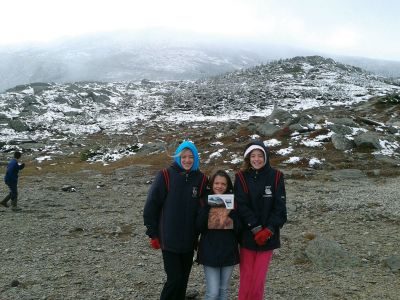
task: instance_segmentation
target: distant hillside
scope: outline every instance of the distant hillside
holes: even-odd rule
[[[310,51],[287,47],[243,41],[236,41],[206,37],[195,37],[175,32],[165,32],[157,30],[148,32],[114,32],[68,39],[47,44],[38,44],[34,46],[27,46],[0,48],[0,91],[21,84],[36,82],[48,82],[63,83],[81,81],[100,81],[107,82],[128,80],[133,81],[138,81],[145,78],[151,80],[193,80],[265,63],[273,59],[298,55],[311,55]]]
[[[249,40],[231,40],[207,36],[194,36],[178,32],[156,30],[137,32],[113,32],[67,39],[54,42],[50,44],[39,44],[14,47],[0,48],[0,91],[17,85],[35,82],[47,82],[64,83],[80,81],[100,81],[104,82],[125,81],[139,81],[143,79],[156,80],[195,80],[267,63],[273,60],[289,58],[299,56],[322,55],[316,51],[266,43],[256,42]],[[343,63],[353,65],[386,77],[400,77],[400,62],[395,62],[349,57],[336,57],[335,59]]]
[[[271,63],[196,81],[169,81],[157,82],[146,80],[139,82],[114,82],[110,83],[92,82],[80,82],[69,84],[39,83],[17,86],[0,95],[0,126],[1,140],[6,141],[17,139],[43,139],[56,135],[82,135],[100,132],[125,132],[140,124],[158,124],[200,121],[222,121],[269,115],[276,106],[288,110],[299,110],[312,107],[350,105],[370,99],[371,97],[389,94],[400,90],[400,86],[383,77],[373,75],[359,68],[338,63],[333,60],[317,56],[309,56],[275,61]]]
[[[239,43],[222,40],[196,40],[189,36],[183,36],[172,33],[140,33],[135,35],[122,32],[88,36],[60,41],[50,44],[40,44],[35,46],[0,48],[0,91],[21,84],[36,82],[51,82],[62,83],[80,81],[102,81],[107,82],[128,80],[137,81],[145,78],[152,80],[191,80],[227,72],[256,65],[282,55],[293,56],[300,51],[287,48],[283,49],[275,46],[266,46],[260,47],[247,42]]]
[[[382,76],[396,78],[400,79],[400,61],[381,60],[359,57],[350,57],[342,56],[340,57],[333,57],[338,61],[347,64],[359,67],[368,71]]]

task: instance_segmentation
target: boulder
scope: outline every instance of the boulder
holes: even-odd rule
[[[350,139],[347,137],[341,134],[336,134],[336,133],[332,135],[331,138],[332,143],[335,148],[335,149],[343,151],[352,149],[355,145],[354,140]]]
[[[327,126],[329,129],[335,133],[343,135],[351,135],[353,132],[352,128],[348,127],[349,126],[338,124],[335,124]]]
[[[278,120],[277,124],[278,123],[283,123],[290,122],[293,118],[293,117],[288,111],[281,109],[277,108],[279,109],[274,109],[270,116],[267,118],[269,122],[276,123],[276,120]]]
[[[262,135],[268,136],[272,136],[277,133],[277,132],[282,129],[280,127],[273,124],[267,123],[263,124],[258,124],[256,128],[258,132]]]
[[[18,119],[11,119],[13,120],[9,120],[8,124],[10,128],[14,129],[17,132],[21,132],[28,131],[29,129],[28,125],[24,122]]]
[[[366,132],[356,136],[355,136],[354,140],[355,144],[358,148],[360,148],[381,149],[382,148],[380,144],[380,139],[385,138],[380,135],[380,134],[372,132]]]
[[[306,255],[309,260],[317,267],[325,269],[330,269],[346,267],[351,267],[358,264],[357,259],[351,255],[351,254],[341,247],[339,243],[318,236],[309,242],[305,250]]]

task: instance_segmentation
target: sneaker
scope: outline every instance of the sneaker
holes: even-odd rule
[[[1,201],[0,204],[1,205],[5,207],[9,207],[10,206],[6,203],[8,202],[5,202]]]

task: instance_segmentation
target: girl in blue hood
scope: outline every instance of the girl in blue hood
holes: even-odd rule
[[[199,169],[199,155],[196,147],[191,141],[185,141],[175,150],[174,161],[171,166],[158,172],[149,191],[143,214],[144,224],[147,228],[146,234],[150,237],[150,246],[154,249],[162,249],[164,268],[167,276],[167,280],[161,293],[160,299],[184,300],[189,276],[193,261],[194,250],[197,244],[198,237],[195,226],[197,213],[200,207],[200,197],[204,194],[207,184],[207,178]]]

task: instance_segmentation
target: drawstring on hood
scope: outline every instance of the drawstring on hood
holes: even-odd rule
[[[187,141],[183,141],[178,147],[175,152],[174,159],[174,160],[179,166],[179,167],[183,168],[182,164],[181,163],[181,159],[180,155],[181,153],[184,149],[188,149],[193,153],[194,159],[193,165],[190,170],[191,171],[195,171],[199,169],[199,163],[200,161],[198,151],[196,147],[193,142]]]

